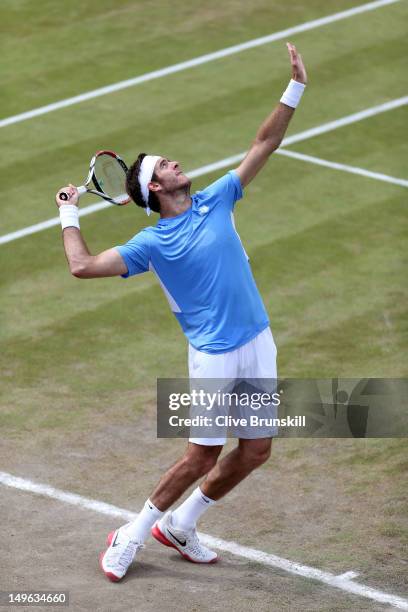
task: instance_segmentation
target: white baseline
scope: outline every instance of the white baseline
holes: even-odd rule
[[[204,544],[246,559],[271,567],[277,568],[301,577],[318,581],[346,592],[390,605],[402,610],[408,610],[408,600],[398,596],[381,591],[353,581],[354,572],[348,572],[338,575],[323,571],[313,567],[297,563],[281,557],[255,549],[244,546],[232,541],[226,541],[206,534],[200,533],[199,535]],[[71,505],[128,521],[135,520],[137,514],[116,506],[61,490],[45,484],[36,483],[30,480],[17,477],[5,472],[0,472],[0,484],[12,488],[48,497]]]
[[[172,74],[257,47],[335,22],[400,1],[401,0],[377,0],[354,7],[353,8],[310,21],[264,36],[260,37],[179,63],[90,91],[12,116],[0,120],[0,128],[20,122],[108,94]]]
[[[364,110],[304,131],[286,138],[282,141],[282,146],[290,145],[353,123],[386,111],[408,104],[408,95]],[[276,153],[323,166],[356,174],[406,187],[406,180],[379,173],[372,172],[361,168],[333,162],[295,152],[279,149]],[[0,237],[0,245],[38,232],[60,224],[59,217],[55,217],[4,235]],[[238,163],[245,157],[246,151],[236,155],[225,158],[186,173],[190,178],[195,178]],[[80,209],[79,216],[85,216],[106,208],[113,205],[106,202],[99,202]]]

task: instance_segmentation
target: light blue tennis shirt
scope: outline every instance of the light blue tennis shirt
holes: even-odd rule
[[[253,277],[248,259],[234,225],[233,211],[235,202],[242,197],[242,188],[237,172],[231,171],[205,189],[192,195],[192,205],[187,211],[175,217],[160,219],[156,226],[143,229],[124,245],[116,247],[126,264],[128,271],[123,278],[152,270],[157,276],[172,309],[191,345],[198,350],[212,354],[229,352],[247,343],[269,325],[268,316]]]

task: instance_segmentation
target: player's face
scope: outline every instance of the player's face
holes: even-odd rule
[[[172,192],[190,185],[190,181],[187,176],[183,173],[178,161],[172,160],[162,156],[157,162],[155,168],[155,174],[164,192]]]

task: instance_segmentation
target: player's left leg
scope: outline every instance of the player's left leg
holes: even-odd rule
[[[203,494],[214,500],[220,499],[244,479],[255,469],[267,461],[270,456],[272,443],[272,436],[276,434],[273,428],[266,428],[255,430],[244,427],[242,431],[238,430],[237,436],[239,440],[238,446],[219,461],[208,474],[200,487]],[[276,360],[276,348],[270,328],[268,327],[252,340],[238,349],[237,353],[241,374],[255,389],[259,386],[269,390],[275,389],[277,375]]]
[[[217,561],[217,553],[209,549],[200,542],[195,527],[197,521],[204,512],[216,502],[203,494],[200,487],[196,487],[186,500],[173,512],[169,511],[159,520],[155,523],[151,530],[154,538],[166,546],[174,548],[186,559],[195,563],[213,563]],[[215,464],[222,446],[214,445],[213,442],[225,443],[225,440],[201,439],[195,443],[189,442],[189,448],[194,448],[199,454],[204,451],[215,450],[213,466],[208,466],[207,473]]]
[[[217,560],[217,554],[203,546],[198,539],[195,527],[197,521],[204,512],[215,503],[210,497],[206,497],[198,486],[181,505],[176,508],[173,512],[169,512],[156,523],[152,529],[152,535],[163,544],[176,548],[184,558],[194,562],[203,563],[211,563]],[[203,383],[205,379],[204,390],[209,393],[216,393],[221,379],[223,386],[233,385],[237,375],[238,349],[227,354],[210,354],[199,351],[190,345],[188,358],[190,381],[190,389],[194,391],[197,384],[199,390],[203,390]],[[222,427],[201,427],[190,428],[190,435],[189,448],[194,449],[194,454],[209,454],[216,460],[200,476],[207,474],[214,466],[221,450],[226,441],[226,428]],[[169,492],[169,486],[173,486],[171,482],[163,481],[161,487],[155,493],[162,506],[161,496],[167,499]],[[190,460],[184,468],[188,469],[194,469],[194,458],[190,456]],[[207,410],[205,406],[199,406],[199,409]],[[198,413],[191,413],[192,418]]]
[[[195,529],[197,520],[204,512],[245,478],[255,469],[264,463],[270,456],[273,432],[267,427],[255,433],[251,428],[235,432],[239,440],[238,446],[215,464],[203,482],[173,513],[169,513],[156,524],[153,535],[163,543],[176,547],[182,555],[185,551],[180,544],[188,540],[188,534],[193,534],[195,545],[198,552],[201,545],[196,535]],[[276,348],[270,328],[266,328],[253,340],[233,351],[226,354],[212,355],[202,354],[190,346],[189,361],[190,377],[201,379],[215,379],[224,378],[224,383],[243,376],[254,386],[267,384],[265,390],[276,387]],[[200,438],[189,439],[200,445]],[[211,558],[205,550],[206,563]],[[161,538],[157,528],[167,537]],[[205,443],[211,443],[210,437]],[[212,552],[214,561],[216,555]]]
[[[195,489],[192,493],[173,513],[169,512],[155,524],[152,530],[152,535],[163,544],[177,549],[183,557],[190,561],[198,563],[214,563],[217,559],[217,554],[206,547],[200,541],[196,532],[196,522],[208,508],[225,495],[254,470],[265,462],[270,456],[272,439],[267,439],[240,439],[237,447],[216,463],[200,486]]]
[[[219,500],[236,486],[243,480],[254,470],[266,462],[269,458],[271,453],[272,438],[261,438],[259,439],[239,439],[239,445],[215,464],[214,467],[207,475],[200,487],[203,494],[214,500]]]

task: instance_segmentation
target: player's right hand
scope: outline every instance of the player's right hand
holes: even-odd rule
[[[70,184],[67,186],[62,188],[57,192],[56,197],[56,203],[58,208],[64,204],[69,204],[77,206],[78,204],[79,196],[77,188],[74,185]],[[60,194],[64,192],[68,195],[68,200],[64,200],[60,198]]]

